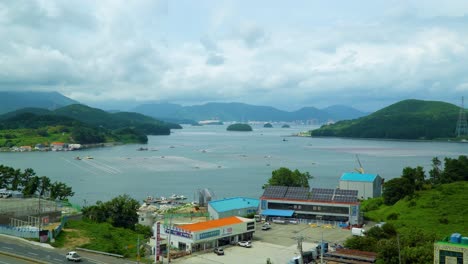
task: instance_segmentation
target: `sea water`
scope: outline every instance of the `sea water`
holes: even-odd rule
[[[366,140],[335,138],[290,137],[290,135],[315,128],[304,126],[293,126],[289,128],[265,128],[256,125],[253,132],[234,132],[226,131],[226,125],[214,126],[186,126],[181,130],[174,130],[170,136],[149,136],[149,142],[145,145],[125,145],[65,152],[0,153],[0,164],[20,169],[31,168],[40,176],[47,176],[54,181],[61,181],[72,187],[75,194],[70,200],[75,203],[82,205],[94,203],[98,200],[105,201],[122,194],[128,194],[139,201],[149,196],[169,196],[173,194],[183,195],[194,201],[198,189],[209,188],[217,199],[236,196],[244,196],[258,198],[262,193],[262,185],[266,183],[273,170],[283,167],[298,169],[302,172],[308,171],[314,178],[310,182],[311,187],[334,188],[339,185],[339,178],[343,172],[350,172],[359,167],[356,156],[357,154],[365,172],[378,174],[387,180],[400,176],[403,168],[409,166],[423,166],[428,173],[432,158],[456,157],[468,154],[468,143],[409,141]],[[82,160],[75,159],[78,155]],[[93,159],[86,159],[87,155]]]

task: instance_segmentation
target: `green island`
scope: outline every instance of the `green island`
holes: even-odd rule
[[[281,126],[283,127],[281,128],[289,128],[291,127],[287,124],[285,124]]]
[[[460,108],[452,104],[436,101],[410,100],[404,100],[389,106],[367,116],[352,120],[339,121],[333,124],[325,125],[318,129],[310,131],[312,136],[327,137],[377,138],[386,139],[434,140],[435,139],[456,139],[455,130]],[[462,140],[467,138],[459,138],[456,140]]]
[[[252,131],[252,127],[251,126],[247,124],[238,123],[236,124],[232,124],[227,127],[227,131]]]
[[[266,123],[262,126],[265,128],[273,128],[273,125],[270,123]]]
[[[104,144],[147,143],[147,135],[170,135],[170,129],[180,129],[180,125],[160,121],[140,114],[127,112],[109,113],[102,110],[78,104],[74,104],[51,111],[39,108],[26,108],[0,115],[0,149],[4,151],[11,151],[51,150],[53,143],[69,146],[74,145],[68,149],[79,148],[88,145]]]

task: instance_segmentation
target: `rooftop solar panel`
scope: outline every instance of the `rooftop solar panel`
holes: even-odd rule
[[[284,198],[285,195],[288,188],[289,187],[283,186],[270,186],[266,187],[263,195],[264,197],[273,198]]]
[[[350,190],[336,189],[335,195],[353,196],[357,196],[358,192],[357,190]]]
[[[284,198],[294,199],[303,200],[307,200],[309,197],[309,189],[305,187],[289,187],[286,193]]]
[[[333,201],[340,202],[356,202],[358,201],[356,197],[348,196],[335,196],[333,200]]]

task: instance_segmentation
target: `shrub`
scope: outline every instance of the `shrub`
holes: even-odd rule
[[[394,212],[395,213],[392,213],[387,216],[387,220],[397,220],[399,218],[399,214]]]

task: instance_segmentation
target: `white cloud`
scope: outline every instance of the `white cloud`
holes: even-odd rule
[[[452,100],[466,93],[468,78],[465,71],[468,67],[468,29],[462,26],[468,17],[457,17],[465,6],[460,4],[459,9],[447,8],[438,12],[413,2],[410,8],[418,11],[419,16],[412,16],[405,4],[380,20],[372,18],[357,21],[346,19],[339,21],[311,21],[288,22],[291,17],[279,26],[272,21],[253,17],[239,16],[239,22],[234,19],[238,14],[232,10],[242,10],[248,6],[233,6],[231,10],[221,6],[205,18],[196,14],[188,21],[197,21],[201,25],[186,27],[176,11],[168,12],[168,1],[86,1],[68,2],[39,0],[35,1],[16,1],[0,3],[0,55],[0,89],[24,89],[57,90],[75,99],[90,102],[110,100],[159,100],[179,102],[234,101],[274,105],[284,107],[344,103],[356,105],[366,101],[385,102],[411,97],[441,100]],[[283,16],[294,16],[284,11]]]

